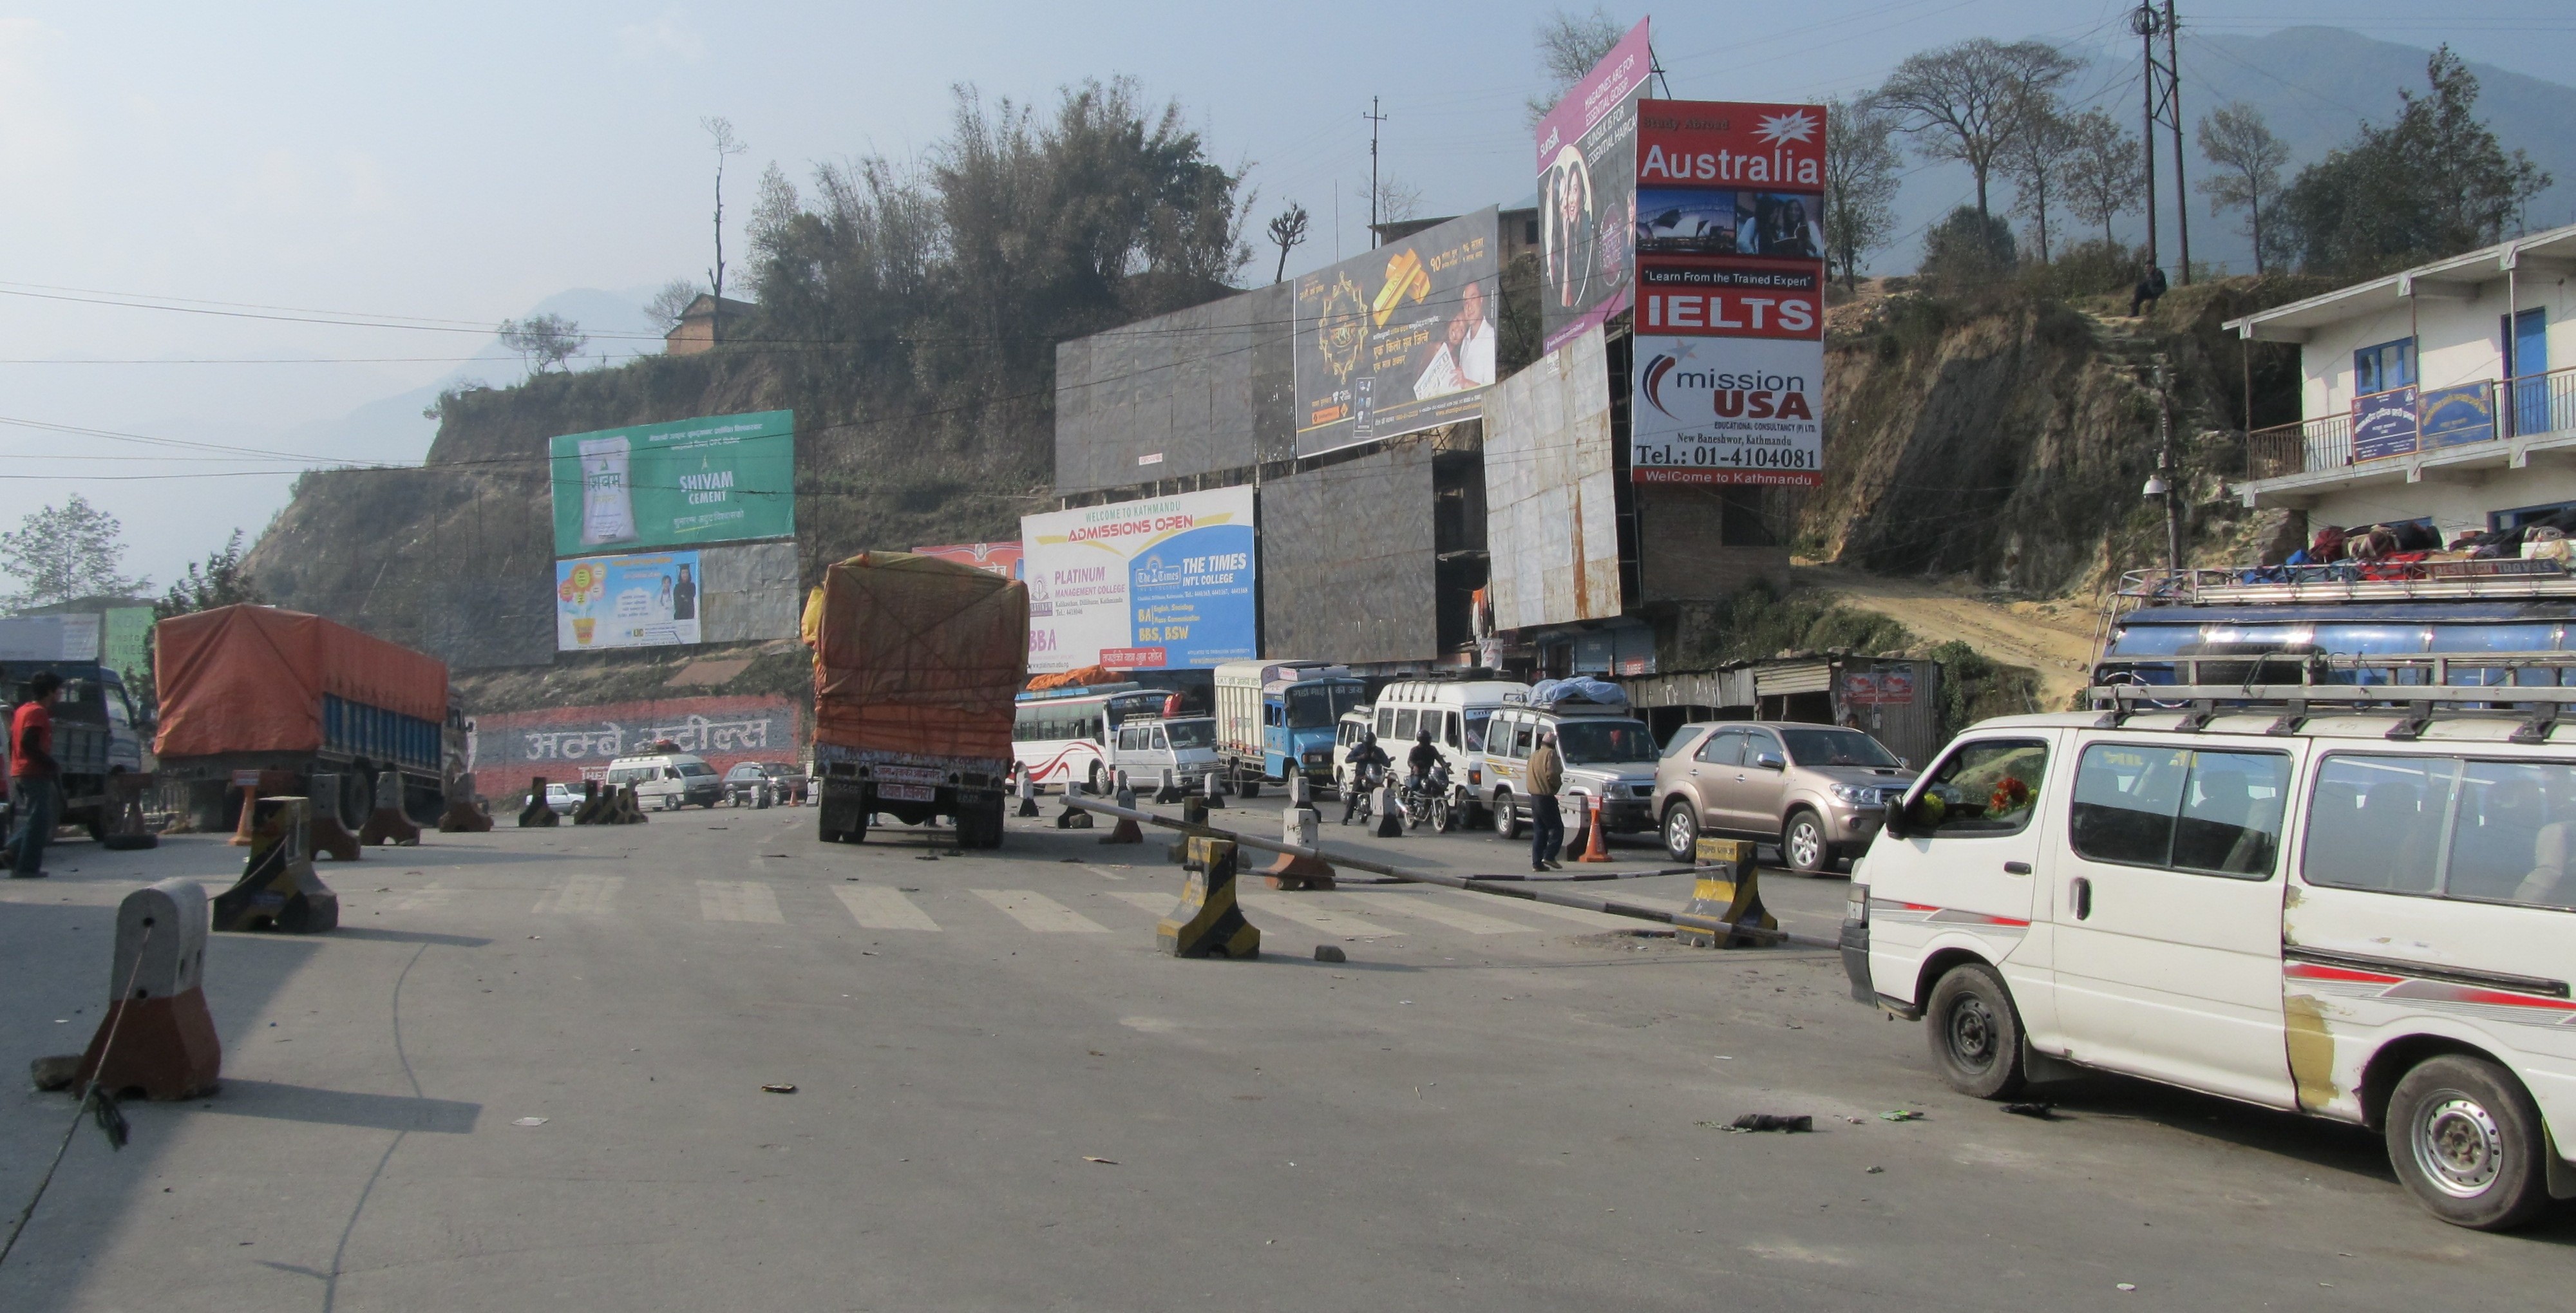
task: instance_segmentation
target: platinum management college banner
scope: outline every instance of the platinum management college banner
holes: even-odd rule
[[[1821,232],[1826,112],[1820,106],[1644,100],[1638,101],[1635,330],[1631,466],[1636,483],[1821,485],[1825,246]]]

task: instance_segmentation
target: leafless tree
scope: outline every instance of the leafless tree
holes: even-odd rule
[[[1977,212],[1989,216],[1989,180],[2024,119],[2024,109],[2043,94],[2052,92],[2076,71],[2078,63],[2053,46],[2033,41],[2005,44],[1981,37],[1908,57],[1875,96],[1877,102],[1902,115],[1901,129],[1916,139],[1918,149],[1929,158],[1956,160],[1969,165],[1975,180]]]
[[[2117,121],[2097,108],[2075,117],[2069,126],[2072,143],[2059,184],[2067,209],[2078,219],[2101,228],[2105,245],[2114,243],[2112,224],[2117,216],[2137,210],[2141,198],[2142,176],[2139,142]]]
[[[2266,272],[2267,238],[2266,225],[2281,189],[2280,171],[2290,160],[2289,148],[2270,132],[2257,107],[2239,100],[2203,116],[2197,125],[2197,138],[2202,151],[2218,172],[2201,176],[2194,187],[2209,197],[2213,216],[2238,207],[2246,211],[2246,231],[2252,242],[2257,276]],[[2281,243],[2276,234],[2267,239],[2276,247]]]
[[[723,177],[727,158],[744,154],[749,148],[735,137],[729,118],[716,116],[702,119],[701,126],[710,136],[715,158],[714,187],[714,263],[709,272],[709,284],[714,297],[713,340],[721,341],[721,323],[724,281],[726,267],[723,248]]]
[[[1419,188],[1406,183],[1390,174],[1377,180],[1375,197],[1370,197],[1370,184],[1364,181],[1355,186],[1355,195],[1364,205],[1374,200],[1374,210],[1379,224],[1404,223],[1420,216],[1422,209],[1422,194]]]
[[[687,279],[674,279],[663,285],[647,303],[645,308],[648,316],[666,330],[677,325],[699,293],[698,285]]]
[[[530,316],[526,319],[502,321],[497,330],[503,345],[524,358],[531,376],[562,365],[586,345],[587,339],[577,322],[549,313]]]
[[[1823,226],[1829,264],[1840,267],[1847,288],[1856,286],[1857,267],[1863,253],[1885,244],[1895,227],[1895,201],[1901,157],[1892,139],[1897,126],[1893,115],[1868,101],[1827,101],[1826,167]]]
[[[2016,109],[2016,125],[2004,148],[2002,162],[2015,186],[2014,213],[2032,219],[2040,263],[2047,264],[2051,259],[2049,218],[2052,201],[2063,205],[2063,180],[2067,164],[2075,149],[2074,126],[2054,92],[2041,92]]]
[[[1271,241],[1279,247],[1280,257],[1274,282],[1283,280],[1285,263],[1292,249],[1306,240],[1311,218],[1301,204],[1291,202],[1288,207],[1268,223],[1268,233]]]
[[[1586,15],[1563,9],[1556,10],[1536,26],[1535,40],[1542,67],[1548,81],[1546,89],[1526,100],[1528,119],[1535,126],[1570,88],[1606,56],[1631,27],[1616,20],[1598,4]]]

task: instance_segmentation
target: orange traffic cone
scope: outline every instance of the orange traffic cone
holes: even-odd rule
[[[228,842],[229,846],[253,846],[258,796],[257,784],[242,785],[243,798],[236,833]]]
[[[1605,817],[1599,799],[1585,794],[1587,811],[1585,851],[1574,859],[1580,862],[1595,863],[1605,863],[1611,860],[1606,851],[1604,832]]]

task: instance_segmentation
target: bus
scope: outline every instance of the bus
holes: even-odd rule
[[[1093,796],[1106,795],[1113,775],[1107,748],[1117,727],[1130,717],[1160,717],[1172,692],[1147,688],[1135,683],[1073,687],[1018,695],[1013,733],[1016,768],[1041,786],[1079,780]]]

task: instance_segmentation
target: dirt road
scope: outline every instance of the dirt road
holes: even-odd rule
[[[1793,583],[1839,594],[1851,605],[1888,615],[1928,643],[1958,638],[1993,660],[2032,668],[2042,675],[2045,708],[2062,708],[2082,688],[2093,650],[2097,610],[2086,599],[1997,603],[1963,585],[1874,575],[1836,565],[1797,566]]]

